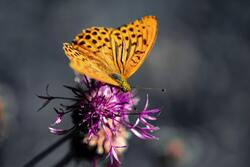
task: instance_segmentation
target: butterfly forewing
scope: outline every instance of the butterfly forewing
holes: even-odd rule
[[[120,27],[116,30],[113,30],[112,35],[111,33],[111,38],[115,38],[117,44],[119,41],[116,36],[115,34],[118,34],[119,31],[122,35],[122,39],[120,40],[124,41],[119,43],[124,43],[123,45],[115,45],[118,47],[112,47],[112,49],[115,48],[125,48],[119,50],[124,50],[124,52],[113,52],[118,54],[113,54],[113,55],[117,61],[118,66],[123,66],[119,69],[123,69],[121,73],[125,78],[129,78],[142,64],[147,56],[154,43],[156,37],[157,31],[157,22],[155,17],[153,16],[146,16],[141,19],[142,20],[137,20],[129,24]]]
[[[91,55],[88,54],[89,57],[96,59],[110,67],[113,71],[117,71],[117,68],[115,67],[115,63],[114,63],[112,50],[110,40],[110,33],[112,32],[112,28],[97,27],[93,27],[85,30],[84,29],[82,33],[78,34],[72,42],[73,46],[75,49],[81,51],[79,52],[84,52],[88,51]]]

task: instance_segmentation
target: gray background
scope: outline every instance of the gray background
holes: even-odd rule
[[[155,46],[144,64],[129,81],[134,86],[161,88],[167,88],[167,94],[154,91],[138,91],[144,104],[146,93],[150,93],[150,107],[162,107],[162,112],[156,124],[162,128],[157,134],[161,139],[156,142],[145,142],[135,137],[131,138],[129,148],[124,157],[122,166],[141,166],[145,167],[164,166],[161,162],[165,146],[174,138],[179,138],[185,146],[184,156],[179,163],[170,166],[225,167],[248,167],[250,162],[249,158],[250,150],[249,144],[250,94],[250,72],[249,68],[250,58],[250,1],[224,0],[164,0],[160,1],[140,0],[123,1],[113,0],[64,1],[60,0],[0,0],[0,92],[2,97],[6,102],[6,117],[8,126],[0,145],[0,167],[21,166],[43,150],[61,138],[61,136],[55,136],[49,133],[47,128],[54,119],[55,115],[50,106],[38,114],[36,110],[43,102],[34,95],[44,93],[46,84],[50,84],[51,94],[66,95],[70,93],[61,87],[64,83],[72,86],[74,74],[68,66],[68,61],[63,52],[62,47],[63,42],[72,40],[74,36],[84,28],[95,26],[117,27],[142,16],[151,14],[157,16],[159,23],[159,32]],[[61,161],[68,151],[68,143],[66,142],[40,162],[37,166],[52,166]],[[74,159],[64,166],[75,166]],[[89,164],[83,165],[81,161],[80,166],[88,166]]]

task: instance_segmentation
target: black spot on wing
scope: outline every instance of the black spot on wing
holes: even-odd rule
[[[85,38],[86,39],[90,39],[92,37],[90,35],[86,35]]]

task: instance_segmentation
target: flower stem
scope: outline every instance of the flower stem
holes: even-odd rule
[[[92,167],[97,167],[97,160],[98,159],[94,158],[92,163],[93,163]]]

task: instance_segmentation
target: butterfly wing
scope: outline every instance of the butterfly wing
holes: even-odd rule
[[[113,59],[112,50],[110,40],[110,33],[111,33],[113,29],[111,28],[97,27],[93,27],[82,31],[82,33],[78,34],[72,42],[73,48],[83,53],[88,52],[87,56],[90,60],[94,59],[98,60],[110,68],[112,72],[119,72],[115,63]]]
[[[82,33],[78,34],[72,42],[72,44],[64,43],[64,50],[66,54],[70,60],[70,66],[76,71],[81,74],[87,75],[91,78],[116,86],[120,86],[124,88],[127,84],[126,79],[130,77],[141,65],[145,59],[149,52],[152,47],[156,37],[157,29],[157,22],[154,16],[146,16],[141,19],[120,27],[116,29],[111,28],[97,27],[93,27],[82,31]],[[111,76],[117,76],[117,73],[121,79],[115,78]]]
[[[63,48],[64,48],[65,53],[70,60],[70,67],[80,74],[83,74],[91,78],[107,83],[112,85],[119,86],[119,84],[114,80],[110,77],[111,72],[112,74],[113,69],[105,63],[99,59],[96,58],[96,55],[86,49],[86,50],[81,49],[83,50],[81,52],[75,49],[74,46],[68,43],[65,43]]]
[[[129,78],[142,64],[149,53],[153,45],[156,38],[157,30],[157,19],[153,16],[146,16],[141,19],[120,27],[111,31],[111,45],[115,64],[119,71],[125,78]]]

